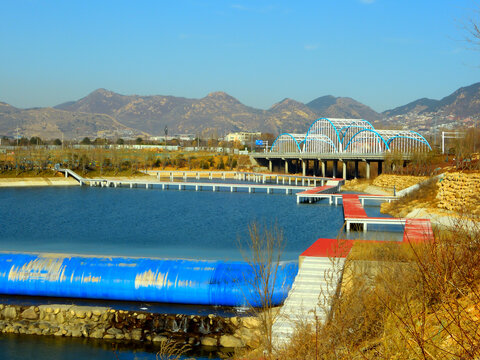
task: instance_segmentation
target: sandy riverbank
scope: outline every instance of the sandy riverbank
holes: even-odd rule
[[[0,178],[0,187],[26,187],[49,186],[74,186],[79,184],[76,180],[72,178],[58,177],[18,177],[14,178]]]
[[[0,178],[0,188],[5,187],[28,187],[51,186],[78,186],[79,182],[71,177],[66,178],[63,176],[58,176],[54,177],[10,177]],[[150,178],[155,181],[155,177],[147,175],[142,175],[140,176],[99,176],[98,179],[102,179],[115,180],[119,181],[126,180],[126,181],[135,179],[140,177],[143,178]]]

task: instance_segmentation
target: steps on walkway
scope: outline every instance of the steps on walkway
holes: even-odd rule
[[[274,343],[279,344],[285,343],[291,336],[295,330],[295,326],[301,323],[308,323],[315,324],[315,321],[324,322],[330,310],[330,299],[335,294],[337,286],[341,278],[341,271],[343,271],[344,258],[339,258],[331,259],[327,257],[304,257],[294,282],[286,300],[280,311],[279,317],[274,324],[272,330]]]

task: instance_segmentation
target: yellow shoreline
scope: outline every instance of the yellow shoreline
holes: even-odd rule
[[[22,178],[0,178],[0,187],[21,187],[44,186],[69,186],[80,185],[77,181],[72,178],[56,177],[26,177]]]

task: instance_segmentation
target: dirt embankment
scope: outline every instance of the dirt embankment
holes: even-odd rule
[[[385,203],[381,205],[381,211],[397,217],[428,217],[432,219],[439,218],[457,218],[459,217],[473,219],[480,215],[480,171],[474,172],[450,172],[445,174],[444,177],[437,180],[433,178],[423,182],[419,189],[392,203]]]
[[[357,179],[346,181],[346,185],[342,186],[342,190],[363,192],[371,194],[376,194],[393,195],[394,191],[399,191],[426,180],[428,177],[420,176],[399,175],[387,174],[381,174],[381,175],[372,180],[361,179]]]

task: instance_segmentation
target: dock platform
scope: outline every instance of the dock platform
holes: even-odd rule
[[[292,194],[298,192],[304,191],[310,188],[309,186],[302,186],[273,184],[253,183],[234,183],[212,182],[198,182],[176,181],[153,181],[149,179],[143,179],[121,180],[97,178],[85,178],[71,170],[58,168],[56,171],[64,172],[66,177],[71,176],[77,180],[81,186],[116,187],[123,187],[168,190],[168,189],[179,190],[212,191],[225,191],[234,192],[241,191],[250,193],[261,192],[269,194],[278,193]]]
[[[410,218],[405,220],[405,226],[403,238],[403,242],[417,243],[432,240],[434,239],[431,223],[429,219],[420,219]]]
[[[176,178],[182,178],[185,180],[192,178],[199,180],[205,178],[212,180],[216,178],[224,180],[230,178],[238,180],[254,182],[266,184],[267,183],[289,185],[315,186],[319,185],[323,186],[328,181],[333,178],[309,176],[305,176],[292,174],[275,174],[254,172],[232,171],[215,171],[181,170],[145,170],[144,173],[156,176],[159,181],[162,178],[169,178],[171,182]]]

